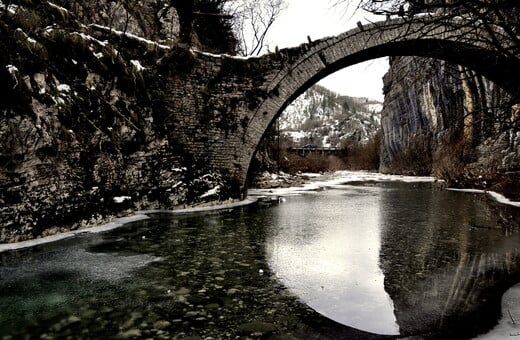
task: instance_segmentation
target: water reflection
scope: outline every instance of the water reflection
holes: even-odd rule
[[[374,186],[337,186],[335,190],[288,198],[286,203],[274,209],[272,226],[268,229],[266,239],[266,254],[268,263],[277,277],[309,306],[324,315],[345,325],[380,334],[420,335],[429,338],[434,337],[469,338],[492,327],[500,315],[500,297],[506,289],[520,280],[520,232],[506,228],[501,216],[518,214],[518,210],[509,210],[490,201],[484,196],[473,198],[468,194],[440,191],[428,184],[382,183]]]
[[[276,208],[274,214],[274,225],[271,229],[266,241],[266,253],[269,265],[283,283],[311,307],[322,314],[338,322],[366,331],[381,334],[400,334],[393,311],[393,303],[384,289],[384,277],[379,265],[380,229],[380,188],[345,187],[341,190],[334,190],[323,193],[317,193],[310,197],[290,197],[290,204],[284,204]]]
[[[381,246],[381,267],[385,276],[385,288],[394,302],[396,316],[402,334],[429,334],[434,330],[444,336],[466,338],[476,335],[483,330],[494,325],[500,313],[500,297],[508,287],[519,280],[520,240],[518,232],[505,235],[496,210],[497,206],[483,199],[470,199],[444,191],[426,190],[412,186],[401,186],[400,190],[382,191],[380,208],[382,229]]]
[[[436,191],[426,185],[390,184],[346,186],[287,199],[286,203],[273,207],[252,207],[216,213],[179,217],[154,217],[103,234],[86,235],[21,251],[0,253],[0,337],[29,338],[216,338],[378,339],[383,337],[344,326],[349,325],[376,333],[413,335],[422,338],[468,338],[489,328],[497,320],[502,292],[520,279],[520,234],[518,229],[503,229],[504,216],[518,216],[519,210],[497,212],[497,205],[460,193]]]

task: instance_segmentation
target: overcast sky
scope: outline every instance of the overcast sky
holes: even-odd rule
[[[313,40],[342,33],[356,26],[357,21],[365,22],[381,20],[381,17],[375,17],[360,11],[355,12],[355,6],[351,6],[346,13],[344,7],[333,6],[333,0],[286,0],[288,6],[271,28],[268,38],[269,47],[272,52],[276,45],[280,48],[297,46],[307,41],[307,35]],[[335,73],[321,81],[320,84],[340,94],[358,97],[367,97],[383,101],[382,86],[383,88],[382,77],[388,69],[388,58],[382,58],[348,67]]]

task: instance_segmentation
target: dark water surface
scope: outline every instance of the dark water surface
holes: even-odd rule
[[[87,235],[24,250],[0,253],[0,338],[157,338],[303,338],[360,339],[379,338],[378,333],[393,336],[418,335],[427,338],[470,338],[491,328],[500,316],[500,299],[505,290],[520,280],[520,232],[509,228],[509,220],[519,218],[519,208],[506,208],[481,196],[438,190],[427,184],[383,183],[361,185],[339,185],[328,190],[287,197],[279,204],[261,204],[233,210],[180,217],[156,216],[103,234]]]

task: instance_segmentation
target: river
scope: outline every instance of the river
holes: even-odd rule
[[[97,234],[80,234],[68,239],[19,250],[0,253],[0,337],[70,338],[221,338],[282,336],[301,338],[322,337],[326,338],[371,339],[414,335],[426,338],[470,338],[489,331],[501,318],[501,299],[504,292],[520,281],[520,231],[509,227],[509,221],[519,218],[520,209],[499,204],[487,196],[442,190],[426,179],[406,183],[391,177],[351,181],[339,176],[327,184],[312,184],[310,190],[255,191],[255,195],[268,194],[272,197],[247,207],[184,215],[151,215],[149,219],[127,224],[117,229]]]

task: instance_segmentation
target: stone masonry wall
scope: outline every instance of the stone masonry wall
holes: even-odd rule
[[[160,73],[168,75],[169,81],[165,90],[169,94],[166,105],[170,119],[165,122],[167,129],[172,132],[182,129],[182,133],[170,134],[171,142],[180,153],[184,151],[185,163],[189,163],[191,168],[204,168],[221,173],[226,184],[222,189],[225,196],[240,197],[245,194],[245,180],[248,170],[249,162],[257,146],[256,141],[246,138],[245,132],[251,125],[254,110],[266,95],[262,89],[270,71],[279,66],[281,62],[275,58],[259,58],[252,61],[226,56],[215,56],[202,53],[195,53],[182,49],[174,49],[163,63]]]

